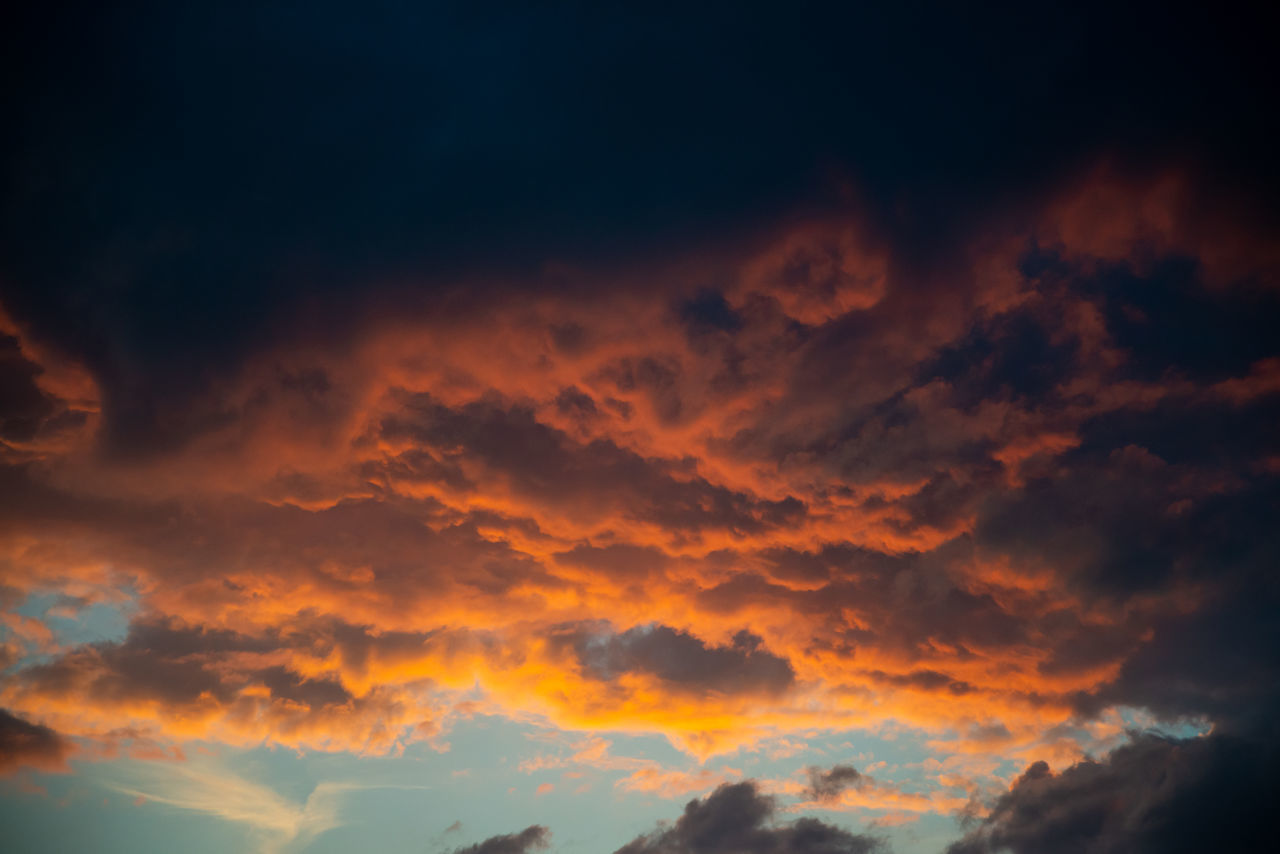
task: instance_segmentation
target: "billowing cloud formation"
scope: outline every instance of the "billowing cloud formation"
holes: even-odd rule
[[[0,150],[0,697],[7,769],[122,756],[182,756],[193,742],[392,756],[416,740],[439,746],[456,720],[483,713],[566,732],[581,767],[625,773],[611,793],[691,794],[744,778],[745,758],[840,731],[911,740],[929,761],[884,772],[863,760],[769,781],[767,792],[801,799],[797,808],[893,816],[994,810],[963,845],[1038,847],[1042,799],[1062,803],[1063,830],[1123,848],[1183,791],[1142,769],[1207,764],[1236,737],[1274,746],[1266,724],[1280,709],[1280,433],[1280,262],[1272,106],[1240,69],[1267,80],[1275,51],[1251,16],[1043,9],[928,17],[887,9],[789,16],[744,5],[665,16],[382,8],[353,21],[322,3],[303,20],[273,7],[214,16],[169,4],[48,14],[31,4],[6,27],[4,113],[14,128]],[[863,842],[807,820],[774,824],[768,803],[746,784],[721,790],[636,850],[696,850],[730,801],[754,817],[748,850],[856,850]],[[665,738],[700,769],[606,754],[604,732]],[[1180,745],[1127,733],[1133,722],[1190,724],[1213,734]],[[1090,784],[1147,798],[1089,803]]]
[[[1043,761],[1031,765],[972,832],[948,848],[949,854],[981,854],[1007,851],[1017,854],[1087,851],[1143,854],[1197,852],[1212,849],[1239,851],[1265,851],[1274,834],[1268,813],[1278,794],[1274,771],[1277,756],[1274,742],[1217,734],[1185,741],[1144,734],[1099,762],[1084,761],[1054,775]]]
[[[7,440],[3,509],[7,602],[54,590],[85,606],[133,592],[139,611],[123,640],[57,649],[40,640],[39,622],[13,615],[3,702],[68,734],[111,745],[124,733],[381,753],[448,728],[456,693],[480,684],[490,709],[578,728],[660,733],[700,757],[803,730],[904,725],[924,728],[937,751],[1070,761],[1119,737],[1118,706],[1225,721],[1270,707],[1275,644],[1241,644],[1240,632],[1272,632],[1276,443],[1268,424],[1280,391],[1270,337],[1241,318],[1233,335],[1177,345],[1154,328],[1192,328],[1198,318],[1273,316],[1279,300],[1264,267],[1232,279],[1241,264],[1203,257],[1189,177],[1141,183],[1102,173],[1044,205],[1033,229],[998,232],[941,281],[881,257],[857,220],[789,226],[768,243],[699,262],[734,283],[713,292],[685,268],[662,269],[662,299],[618,289],[581,301],[531,292],[478,319],[463,311],[440,321],[373,314],[339,354],[294,331],[202,398],[209,420],[179,443],[136,458],[103,451],[101,382],[11,323],[20,431]],[[831,265],[879,271],[871,293],[820,317],[790,303],[784,292],[806,276],[833,276]],[[1077,220],[1103,204],[1126,214],[1083,235]],[[812,244],[784,278],[758,272]],[[24,416],[38,391],[43,416]]]
[[[638,838],[619,849],[615,854],[728,854],[735,851],[744,854],[869,854],[882,849],[880,842],[872,837],[854,834],[812,818],[802,818],[790,823],[775,823],[773,819],[776,808],[771,798],[760,793],[752,782],[723,785],[704,799],[690,801],[672,827]]]

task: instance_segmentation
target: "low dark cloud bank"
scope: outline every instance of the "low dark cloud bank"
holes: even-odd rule
[[[991,814],[961,840],[948,847],[947,854],[1065,854],[1084,850],[1101,854],[1177,854],[1215,850],[1248,852],[1269,850],[1274,843],[1273,807],[1280,795],[1274,772],[1279,755],[1275,741],[1216,733],[1199,739],[1183,740],[1143,734],[1099,762],[1085,761],[1054,775],[1043,762],[1034,763],[995,804]]]
[[[1269,850],[1274,835],[1270,811],[1280,794],[1273,772],[1279,755],[1274,742],[1226,733],[1182,740],[1157,734],[1141,734],[1100,761],[1085,760],[1055,775],[1043,761],[1032,764],[981,820],[968,820],[969,832],[946,849],[946,854],[1069,854],[1086,851],[1102,854],[1177,854],[1215,850],[1249,852]],[[629,842],[615,854],[866,854],[890,850],[881,839],[849,832],[810,817],[778,824],[776,800],[760,793],[754,780],[722,786],[707,797],[690,801],[674,823]],[[832,800],[862,777],[850,766],[836,766],[827,771],[812,767],[806,796],[818,801]],[[541,839],[533,826],[521,834],[495,837],[465,851],[469,854],[525,851],[525,838]]]
[[[778,806],[773,798],[761,793],[753,781],[723,785],[704,798],[690,801],[674,823],[638,837],[617,850],[614,854],[872,854],[889,852],[883,842],[875,837],[853,833],[816,819],[806,817],[788,822],[777,821]],[[545,828],[534,825],[517,834],[495,836],[473,846],[458,850],[454,854],[524,854],[535,847],[546,847],[551,838]]]
[[[882,850],[880,842],[872,837],[855,834],[812,818],[801,818],[791,822],[775,822],[777,807],[773,799],[760,793],[752,781],[722,786],[705,798],[690,801],[672,826],[635,839],[614,854],[867,854]]]
[[[3,143],[0,302],[48,337],[87,361],[106,388],[111,443],[137,453],[200,429],[200,416],[184,410],[198,390],[268,342],[304,299],[313,332],[340,337],[380,285],[398,290],[401,310],[425,303],[457,275],[478,284],[552,260],[636,257],[747,232],[786,211],[831,210],[855,192],[882,237],[920,265],[946,264],[968,228],[996,214],[990,203],[1019,204],[1104,154],[1140,171],[1176,161],[1196,161],[1225,192],[1249,194],[1272,213],[1278,172],[1269,148],[1276,122],[1263,81],[1275,63],[1257,10],[1215,14],[1180,4],[1046,4],[981,11],[813,4],[781,12],[772,4],[733,3],[607,11],[583,3],[534,10],[519,4],[366,5],[125,3],[26,4],[6,18],[2,96],[8,133]],[[733,328],[731,317],[705,296],[690,309],[713,327]]]
[[[549,847],[551,835],[547,828],[539,825],[533,825],[517,833],[493,836],[473,845],[455,849],[453,854],[524,854]]]

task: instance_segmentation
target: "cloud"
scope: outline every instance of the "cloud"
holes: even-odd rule
[[[1212,21],[1184,12],[1160,17],[1094,8],[1071,15],[1049,7],[973,16],[944,15],[924,34],[913,17],[897,10],[834,9],[819,19],[742,10],[723,39],[725,21],[711,9],[689,14],[677,34],[655,13],[582,23],[565,14],[482,22],[394,9],[354,30],[337,12],[318,12],[306,38],[273,12],[246,10],[233,26],[199,10],[166,10],[122,35],[97,11],[82,54],[104,60],[60,65],[29,45],[77,33],[70,23],[34,10],[15,23],[11,48],[15,77],[31,83],[14,97],[13,122],[26,132],[5,143],[4,162],[31,164],[12,179],[16,212],[5,220],[4,298],[64,346],[89,360],[108,388],[108,438],[139,453],[207,425],[190,404],[267,341],[308,300],[316,336],[343,341],[361,315],[352,292],[388,291],[414,306],[450,289],[438,279],[461,273],[490,305],[505,293],[493,280],[551,259],[630,261],[683,248],[681,241],[749,231],[767,217],[842,206],[853,191],[900,254],[929,260],[993,217],[993,200],[1039,198],[1046,183],[1071,181],[1081,162],[1104,155],[1145,165],[1186,159],[1188,150],[1225,184],[1273,199],[1277,172],[1267,161],[1264,95],[1245,83],[1272,67],[1257,17]],[[767,273],[810,270],[797,315],[822,319],[864,293],[860,265],[846,263],[841,229],[782,252]],[[318,109],[310,82],[323,78],[332,58],[322,33],[334,30],[388,58],[352,72],[352,87]],[[1095,203],[1070,220],[1095,226],[1135,217],[1126,206]],[[448,56],[448,92],[428,108],[412,96],[438,78],[432,56]],[[132,122],[92,108],[105,92],[140,109]],[[78,204],[91,194],[118,231],[104,234]],[[1047,53],[1017,39],[1025,31],[1055,32],[1055,48]],[[295,62],[285,72],[276,67],[270,48],[287,37]],[[1083,54],[1096,57],[1095,72],[1064,75],[1064,64]],[[501,60],[480,59],[495,31],[511,43]],[[130,56],[165,73],[140,81],[127,71]],[[173,138],[192,141],[189,159],[163,160]],[[669,58],[662,70],[639,70],[655,45]],[[853,52],[838,33],[880,32]],[[352,164],[349,180],[335,177],[330,166],[339,152]],[[451,128],[425,145],[409,128]],[[1003,61],[978,67],[958,44]],[[226,43],[246,60],[233,69],[220,60]],[[877,69],[911,69],[874,85]],[[73,120],[49,121],[48,103]],[[549,63],[536,48],[550,44],[558,61]],[[609,82],[579,72],[604,66]],[[786,97],[744,97],[765,87]],[[1092,234],[1072,229],[1065,236],[1077,244]],[[103,141],[90,151],[75,144],[86,137]],[[1190,57],[1184,68],[1164,61],[1170,55]],[[183,110],[188,94],[203,108]]]
[[[695,637],[666,626],[639,626],[617,635],[588,635],[577,640],[575,646],[578,657],[587,673],[596,679],[613,680],[629,672],[647,673],[679,690],[691,692],[754,693],[776,696],[791,687],[795,678],[794,670],[786,660],[759,648],[762,639],[744,630],[736,634],[731,645],[722,647],[708,646]]]
[[[673,825],[633,840],[617,850],[616,854],[792,854],[866,854],[882,849],[882,844],[872,837],[855,834],[811,818],[802,818],[790,823],[774,823],[776,807],[771,798],[759,792],[753,781],[722,785],[704,799],[690,801]]]
[[[855,4],[790,16],[757,4],[683,9],[678,27],[660,12],[497,11],[484,17],[391,3],[357,19],[321,3],[300,23],[268,3],[217,15],[191,4],[160,4],[134,17],[102,3],[67,13],[28,3],[4,27],[5,126],[0,151],[0,705],[1,771],[137,752],[176,757],[193,741],[389,755],[478,709],[572,732],[572,756],[538,761],[618,772],[620,790],[694,792],[737,776],[609,755],[601,732],[661,737],[694,759],[846,729],[901,737],[976,778],[921,791],[839,766],[785,779],[807,808],[947,813],[1039,758],[1061,769],[1124,743],[1124,715],[1204,722],[1212,736],[1170,747],[1141,736],[1108,760],[1025,778],[970,843],[1040,845],[1039,792],[1061,799],[1068,838],[1096,816],[1099,845],[1142,846],[1166,814],[1125,800],[1148,768],[1175,768],[1150,804],[1182,803],[1183,771],[1217,781],[1232,737],[1272,750],[1280,681],[1280,348],[1280,169],[1268,90],[1277,56],[1260,10],[1219,14],[1098,4],[916,13],[888,4]],[[751,816],[769,812],[758,792],[727,787],[641,846],[698,848],[698,825],[733,800]],[[857,846],[819,823],[773,824],[768,813],[747,843],[801,850]],[[324,821],[266,794],[265,813],[238,795],[242,822],[278,839]],[[129,631],[82,643],[96,605],[126,602]],[[189,803],[213,803],[214,783],[186,781]],[[86,610],[75,632],[60,631],[70,601]],[[1119,798],[1090,804],[1084,779]]]
[[[1220,733],[1182,741],[1147,733],[1098,761],[1082,761],[1055,775],[1043,761],[1031,765],[972,831],[948,848],[948,854],[979,854],[1002,851],[1018,854],[1088,851],[1143,854],[1195,852],[1216,848],[1227,850],[1264,850],[1273,832],[1267,815],[1277,793],[1274,777],[1276,742]]]
[[[726,242],[634,268],[556,269],[566,280],[544,288],[535,274],[485,311],[425,294],[421,311],[389,311],[373,293],[352,303],[352,334],[329,339],[284,321],[263,340],[159,403],[111,373],[112,347],[78,362],[27,319],[4,327],[15,423],[0,459],[0,604],[23,637],[6,637],[0,702],[106,758],[122,746],[170,755],[191,740],[386,754],[440,733],[473,707],[584,733],[657,734],[696,759],[844,728],[913,732],[942,761],[987,757],[974,790],[994,784],[1001,761],[1066,763],[1113,748],[1123,737],[1119,708],[1242,728],[1274,701],[1276,598],[1268,573],[1277,553],[1274,353],[1258,322],[1277,308],[1239,208],[1223,206],[1213,227],[1180,202],[1163,211],[1163,181],[1194,188],[1194,172],[1144,181],[1101,171],[986,222],[961,253],[922,267],[860,209],[761,225],[758,241]],[[888,782],[819,779],[810,780],[813,808],[948,814],[970,799],[950,785],[920,793]],[[51,612],[29,617],[54,593],[103,602],[128,590],[137,602],[125,637],[59,646]],[[672,772],[641,757],[591,757],[585,745],[570,762],[633,774],[625,787],[694,792],[735,777]],[[1093,205],[1131,210],[1137,226],[1094,233],[1086,229]],[[1185,345],[1201,316],[1242,330]],[[1243,259],[1234,266],[1205,249],[1208,234],[1238,234],[1218,248]],[[18,650],[35,637],[48,639],[37,659]],[[71,410],[87,413],[78,425],[53,423]]]
[[[10,773],[23,766],[49,771],[67,770],[66,759],[72,753],[73,745],[53,730],[15,716],[0,708],[0,774]]]
[[[545,826],[533,825],[518,833],[494,836],[473,845],[455,849],[453,854],[526,854],[534,850],[544,849],[550,845],[550,832]]]
[[[457,453],[487,479],[498,479],[521,498],[543,502],[580,521],[614,512],[673,531],[720,529],[747,535],[802,517],[805,505],[790,495],[780,500],[766,500],[710,482],[688,470],[688,462],[645,457],[604,437],[583,443],[538,420],[536,413],[523,406],[504,406],[500,400],[482,399],[454,408],[441,403],[426,393],[407,397],[400,412],[381,423],[380,437],[389,441],[411,440],[416,446]]]
[[[864,777],[854,767],[846,765],[836,765],[825,771],[812,765],[806,771],[810,783],[803,794],[814,801],[835,801],[846,788],[858,786]]]
[[[36,377],[42,372],[40,366],[23,357],[19,340],[13,336],[0,333],[0,420],[0,437],[7,439],[28,439],[34,436],[41,425],[55,410],[55,403],[37,386]]]
[[[663,769],[655,764],[637,770],[615,784],[616,789],[632,792],[641,792],[667,798],[683,797],[691,793],[706,791],[743,776],[741,770],[725,767],[719,771],[703,768],[693,771],[684,771]]]
[[[801,798],[798,809],[841,811],[876,811],[874,821],[901,824],[917,820],[921,814],[934,813],[941,815],[956,814],[971,805],[971,797],[957,795],[955,788],[972,789],[972,783],[955,777],[939,776],[924,788],[878,780],[847,765],[836,765],[826,770],[812,765],[804,769],[808,782],[802,785],[792,780],[775,781],[771,785],[775,791],[795,795]]]
[[[344,793],[360,787],[339,783],[319,783],[302,804],[289,800],[271,789],[218,766],[192,763],[148,763],[129,767],[126,777],[107,783],[111,788],[125,795],[179,809],[211,815],[232,823],[246,825],[263,854],[285,850],[305,843],[328,830],[340,826],[339,803]]]

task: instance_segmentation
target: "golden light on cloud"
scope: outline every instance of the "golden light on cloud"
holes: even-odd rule
[[[528,854],[538,848],[647,854],[866,854],[902,844],[907,852],[1167,851],[1194,792],[1252,805],[1262,762],[1275,756],[1277,555],[1280,259],[1267,194],[1233,165],[1264,133],[1226,133],[1245,86],[1193,87],[1197,134],[1178,136],[1168,97],[1203,43],[1170,38],[1167,9],[1143,23],[1132,63],[1107,53],[1112,27],[1047,18],[901,24],[914,50],[891,37],[897,14],[683,10],[678,20],[545,10],[502,24],[452,10],[371,10],[337,24],[321,2],[301,22],[285,10],[230,12],[216,24],[185,8],[72,14],[24,32],[0,180],[0,786],[97,820],[127,806],[156,840],[165,814],[209,823],[208,845],[279,852],[396,845],[466,854]],[[1018,74],[993,78],[949,56],[956,43],[984,58],[1016,53]],[[85,848],[69,820],[35,835],[61,851]],[[1061,64],[1082,43],[1098,61],[1076,75]],[[1107,80],[1107,92],[1053,94],[1078,78]],[[1217,825],[1208,848],[1247,850]],[[1159,99],[1128,78],[1161,77]],[[91,811],[80,778],[108,800]]]

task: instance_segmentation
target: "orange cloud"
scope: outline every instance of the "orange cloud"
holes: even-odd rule
[[[617,783],[615,787],[625,791],[640,792],[669,798],[709,791],[727,782],[742,778],[742,771],[727,766],[718,771],[713,771],[705,768],[690,772],[649,767],[639,769]]]
[[[1167,406],[1254,406],[1277,391],[1275,358],[1256,359],[1232,376],[1144,375],[1099,294],[1018,266],[1028,233],[996,234],[942,282],[899,263],[856,222],[843,218],[791,227],[747,250],[650,271],[658,296],[635,283],[577,296],[515,296],[484,315],[372,317],[340,353],[286,337],[207,390],[205,425],[175,447],[135,460],[99,452],[100,392],[86,371],[35,345],[6,317],[0,326],[31,411],[4,437],[0,526],[6,665],[0,704],[103,749],[130,731],[161,744],[196,739],[374,753],[437,737],[473,707],[576,730],[661,734],[697,758],[835,729],[918,727],[944,755],[1048,753],[1064,761],[1109,736],[1081,724],[1105,714],[1089,707],[1151,641],[1154,622],[1194,611],[1208,582],[1185,571],[1153,593],[1107,596],[1099,579],[1126,530],[1101,532],[1080,514],[1102,502],[1117,514],[1153,507],[1169,519],[1242,489],[1243,477],[1173,461],[1130,441],[1090,458],[1106,419],[1147,417]],[[1181,177],[1135,187],[1100,175],[1039,210],[1029,236],[1065,263],[1096,264],[1202,250]],[[28,596],[56,591],[86,603],[137,603],[130,634],[120,641],[57,649],[48,624],[14,611]],[[558,764],[631,771],[622,788],[689,793],[709,789],[737,772],[675,772],[607,752],[607,742],[589,739]],[[957,808],[956,795],[847,791],[847,805],[896,815]],[[1234,267],[1222,252],[1199,255],[1222,288]],[[1019,513],[1040,499],[1047,508],[1032,520]]]

